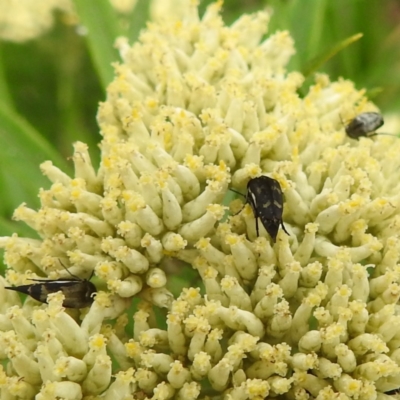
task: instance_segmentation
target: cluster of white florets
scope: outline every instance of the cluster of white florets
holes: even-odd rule
[[[54,15],[55,11],[60,11],[68,14],[72,14],[72,3],[68,0],[45,0],[34,2],[27,0],[2,0],[0,3],[0,39],[15,42],[22,42],[33,39],[41,35],[52,27],[54,22]]]
[[[23,42],[37,38],[44,34],[53,27],[56,12],[62,12],[64,22],[75,25],[79,22],[74,9],[74,5],[72,0],[42,0],[38,1],[26,0],[0,0],[0,40],[15,42]],[[114,9],[120,13],[131,13],[136,4],[136,0],[109,0]]]
[[[121,400],[133,395],[154,399],[195,399],[199,398],[261,399],[280,396],[286,399],[385,399],[385,392],[400,387],[400,318],[396,307],[400,294],[399,188],[400,143],[396,137],[362,138],[358,141],[346,137],[342,121],[375,108],[347,81],[332,82],[321,74],[303,99],[297,93],[304,80],[299,72],[286,73],[285,66],[295,49],[288,32],[278,32],[264,39],[269,16],[265,13],[243,16],[230,27],[224,25],[219,14],[220,2],[211,6],[200,20],[195,2],[187,0],[182,11],[184,18],[151,25],[131,48],[122,38],[118,43],[123,62],[115,66],[117,78],[108,86],[107,99],[99,108],[98,119],[103,137],[101,169],[93,169],[84,143],[75,144],[75,178],[70,178],[48,162],[41,166],[53,185],[40,193],[42,207],[38,212],[21,205],[14,215],[37,231],[41,240],[14,237],[0,239],[10,268],[6,279],[13,284],[27,283],[27,278],[46,275],[50,277],[67,276],[64,266],[77,276],[88,276],[94,270],[97,282],[103,285],[87,315],[69,317],[62,308],[59,294],[53,296],[48,306],[34,306],[31,300],[18,307],[15,293],[2,291],[0,343],[9,365],[0,382],[1,389],[12,394],[18,385],[46,400],[51,394],[69,399],[103,394],[105,399]],[[238,215],[242,202],[227,200],[230,186],[244,192],[248,180],[263,174],[277,179],[285,195],[283,219],[289,236],[281,229],[274,244],[262,226],[257,238],[253,210],[247,205]],[[170,292],[171,260],[185,261],[197,271],[204,289],[186,287],[176,300]],[[134,297],[142,298],[130,329],[127,307]],[[155,308],[167,308],[166,327],[161,326]],[[114,377],[109,354],[113,356],[118,374]]]

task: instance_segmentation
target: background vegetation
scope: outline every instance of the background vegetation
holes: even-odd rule
[[[136,7],[130,15],[119,15],[106,0],[74,0],[80,26],[64,24],[63,14],[58,15],[53,29],[36,39],[24,43],[0,42],[0,237],[14,233],[33,235],[28,228],[11,220],[12,211],[23,202],[34,208],[39,207],[38,194],[40,187],[49,188],[49,183],[40,173],[39,164],[48,158],[68,173],[72,173],[72,165],[68,158],[72,152],[72,143],[77,140],[88,143],[95,165],[99,162],[98,144],[100,137],[95,120],[98,102],[105,98],[105,89],[113,75],[111,62],[118,60],[118,54],[111,46],[118,35],[126,35],[133,43],[148,20],[148,0],[138,0]],[[327,72],[334,80],[340,76],[353,80],[358,88],[366,87],[371,98],[385,112],[399,112],[400,96],[400,1],[394,0],[225,0],[224,17],[229,24],[244,12],[256,11],[267,6],[273,8],[274,14],[270,24],[269,32],[288,28],[295,40],[297,51],[288,69],[304,71],[312,60],[333,49],[345,39],[360,32],[364,35],[361,39],[345,48],[320,66],[317,70]],[[201,2],[202,11],[211,0]]]

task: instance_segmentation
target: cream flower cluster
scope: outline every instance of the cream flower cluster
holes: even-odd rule
[[[212,4],[200,20],[195,1],[186,0],[182,5],[182,18],[151,24],[132,47],[123,38],[117,42],[123,62],[115,65],[116,77],[108,88],[106,101],[99,106],[98,120],[103,138],[101,143],[102,161],[98,172],[93,168],[85,144],[75,143],[75,178],[71,178],[47,161],[41,167],[52,183],[51,189],[40,191],[42,206],[38,212],[22,205],[14,215],[35,229],[42,239],[1,238],[0,246],[5,248],[9,284],[28,284],[30,278],[68,276],[64,266],[74,275],[86,277],[94,270],[99,291],[88,313],[64,312],[61,293],[52,295],[47,306],[28,300],[21,306],[15,293],[1,289],[0,322],[1,357],[9,360],[0,377],[1,395],[42,400],[51,398],[124,400],[128,398],[163,399],[337,399],[384,400],[392,397],[384,393],[400,387],[400,318],[397,303],[400,296],[400,197],[399,193],[400,141],[395,137],[347,138],[342,123],[361,112],[377,110],[349,81],[330,82],[325,75],[318,75],[305,97],[298,94],[304,80],[301,74],[284,69],[295,48],[287,31],[265,36],[269,15],[263,12],[243,16],[228,28],[219,15],[221,3]],[[247,181],[263,174],[278,180],[285,196],[283,220],[289,236],[281,228],[274,244],[262,226],[257,238],[253,210],[240,199],[233,200],[232,187],[245,193]],[[201,279],[201,288],[185,287],[175,300],[167,286],[184,262],[194,267]],[[128,309],[133,298],[142,299],[133,317]]]
[[[70,14],[72,11],[72,5],[70,0],[42,0],[38,1],[26,0],[0,0],[0,39],[15,42],[22,42],[33,39],[41,35],[53,26],[54,18],[53,13],[57,10]]]
[[[59,11],[66,15],[70,23],[76,24],[77,21],[72,0],[0,0],[0,39],[15,42],[22,42],[34,39],[42,35],[53,27],[54,20],[54,12]],[[136,0],[109,0],[115,10],[121,13],[130,13],[136,4]]]

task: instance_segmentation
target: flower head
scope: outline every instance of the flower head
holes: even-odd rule
[[[0,4],[0,38],[4,40],[19,42],[30,40],[39,36],[52,27],[54,19],[53,12],[59,10],[65,13],[72,15],[72,3],[68,0],[45,0],[37,2],[32,2],[28,0],[3,0]]]
[[[46,32],[51,29],[54,23],[54,15],[56,11],[63,13],[63,22],[73,25],[77,25],[78,21],[72,0],[42,0],[38,1],[24,0],[2,0],[0,3],[0,39],[3,40],[17,42],[22,42],[34,39],[42,35]],[[136,4],[136,0],[110,0],[111,5],[118,13],[126,14],[131,13]],[[86,31],[81,29],[82,33]]]
[[[100,170],[93,169],[85,144],[75,143],[75,178],[69,177],[47,161],[41,168],[53,183],[49,191],[41,191],[42,208],[37,212],[22,205],[14,215],[38,231],[40,240],[15,237],[1,239],[10,269],[6,278],[14,285],[36,276],[67,276],[63,265],[79,277],[94,272],[104,287],[85,316],[66,314],[59,296],[51,296],[48,306],[35,307],[31,301],[5,311],[16,302],[15,293],[3,292],[2,355],[10,360],[12,373],[4,376],[1,387],[11,393],[16,384],[14,377],[24,377],[25,392],[69,398],[67,394],[123,399],[132,395],[155,399],[191,399],[204,398],[260,399],[270,397],[330,399],[335,397],[373,400],[384,392],[400,387],[397,301],[400,297],[398,175],[400,142],[394,137],[361,138],[357,141],[346,136],[343,122],[362,112],[377,110],[350,81],[330,82],[326,75],[317,75],[313,86],[303,98],[297,93],[304,80],[299,72],[288,73],[285,67],[295,48],[287,31],[264,37],[269,16],[266,12],[243,16],[228,28],[219,15],[221,2],[211,5],[200,20],[195,1],[185,1],[183,17],[152,24],[132,47],[123,38],[117,43],[123,62],[115,65],[116,77],[108,88],[106,101],[99,107],[98,120],[102,133]],[[261,224],[257,235],[253,209],[229,201],[229,188],[245,191],[248,181],[262,174],[277,180],[284,195],[283,220],[289,235],[279,228],[275,244]],[[190,263],[201,278],[204,290],[187,287],[175,299],[167,287],[171,271],[170,259]],[[142,299],[129,330],[127,308],[134,296]],[[157,323],[155,308],[166,308],[166,328]],[[113,370],[110,353],[117,366]]]

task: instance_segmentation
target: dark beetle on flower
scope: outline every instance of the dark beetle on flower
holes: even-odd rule
[[[345,129],[346,133],[350,138],[357,139],[360,137],[371,137],[379,134],[374,131],[382,126],[384,122],[382,115],[376,112],[365,112],[358,115],[354,118],[346,125]]]
[[[275,243],[280,224],[284,231],[289,235],[283,224],[282,218],[283,208],[283,196],[281,188],[278,181],[266,176],[261,176],[249,180],[247,187],[246,202],[250,204],[254,214],[256,222],[256,228],[257,236],[259,236],[258,218],[260,219],[264,227]],[[242,194],[235,191],[237,193]]]
[[[66,279],[47,280],[43,279],[32,279],[32,281],[39,282],[28,285],[24,285],[13,287],[5,287],[5,289],[17,291],[28,295],[40,302],[47,303],[47,295],[53,293],[60,291],[62,292],[65,298],[62,305],[67,308],[84,308],[90,306],[93,302],[93,294],[97,292],[95,285],[87,279],[82,279],[71,274],[74,278]]]

